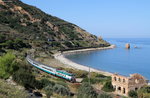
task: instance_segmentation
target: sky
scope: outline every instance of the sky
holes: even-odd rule
[[[43,11],[47,13],[65,20],[75,24],[79,26],[89,32],[95,35],[104,37],[105,38],[150,38],[150,0],[20,0],[27,4],[35,6]]]

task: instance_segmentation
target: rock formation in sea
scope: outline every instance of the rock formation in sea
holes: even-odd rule
[[[130,49],[130,44],[128,43],[125,45],[126,49]]]

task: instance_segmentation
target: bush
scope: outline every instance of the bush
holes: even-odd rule
[[[73,70],[72,73],[75,73],[76,78],[86,78],[88,76],[88,72],[80,70],[75,71],[77,70]]]
[[[111,78],[103,75],[102,74],[94,73],[96,72],[91,72],[90,75],[90,83],[94,84],[97,83],[104,83],[111,80]],[[88,82],[89,81],[89,77],[88,79],[87,77],[83,79],[82,82]]]
[[[146,86],[144,87],[139,90],[138,91],[138,97],[141,98],[149,98],[150,96],[150,86]]]
[[[6,79],[7,78],[17,70],[17,66],[16,68],[17,64],[18,63],[14,60],[16,59],[15,55],[11,53],[8,53],[0,57],[0,78],[2,78]]]
[[[26,91],[22,89],[19,89],[19,88],[15,86],[10,84],[8,85],[9,84],[5,81],[0,79],[0,98],[29,98],[29,93]]]
[[[6,38],[4,35],[0,34],[0,43],[5,42]]]
[[[51,85],[47,85],[44,89],[45,92],[47,96],[47,98],[50,98],[51,97],[53,93],[53,89]]]
[[[88,76],[88,72],[86,71],[80,70],[76,70],[69,68],[64,68],[60,67],[59,69],[64,70],[68,71],[67,72],[75,74],[75,77],[78,78],[86,78]]]
[[[56,84],[53,82],[48,80],[48,79],[45,78],[40,80],[44,88],[45,87],[50,86],[52,87]]]
[[[111,81],[107,81],[104,85],[102,89],[103,90],[107,92],[111,92],[115,90],[114,89],[112,85]]]
[[[129,91],[128,95],[133,98],[139,98],[137,96],[137,92],[132,90],[130,91]]]
[[[111,95],[104,93],[100,94],[99,94],[97,98],[113,98]]]
[[[96,98],[97,96],[97,94],[93,87],[90,85],[88,84],[90,83],[82,83],[82,84],[78,90],[78,94],[77,97],[80,98]]]
[[[66,95],[70,95],[70,93],[69,89],[62,85],[56,84],[55,85],[53,88],[53,91],[56,93],[60,94],[64,96]]]
[[[33,88],[36,89],[34,88],[40,89],[44,88],[43,87],[42,83],[40,81],[36,80],[34,75],[32,75],[32,73],[24,69],[20,69],[15,73],[13,75],[13,80],[19,84],[24,86],[24,87],[28,89],[29,88]]]
[[[58,81],[57,84],[61,85],[67,88],[69,87],[67,85],[69,84],[65,83],[65,80],[63,79],[59,80],[61,81],[56,80]],[[59,79],[60,79],[60,78],[59,77]]]
[[[60,47],[61,45],[61,43],[59,42],[52,42],[51,45],[53,47]]]
[[[72,42],[68,41],[65,41],[64,43],[67,47],[71,47],[72,49],[73,46]]]
[[[20,50],[18,49],[25,48],[30,48],[31,46],[30,45],[23,42],[23,40],[16,38],[18,39],[12,40],[7,40],[7,41],[2,43],[1,45],[6,48],[9,49]]]
[[[104,81],[99,78],[92,78],[94,77],[90,78],[90,83],[93,84],[103,82],[101,81]],[[88,82],[89,80],[89,78],[85,78],[81,81],[84,82]]]

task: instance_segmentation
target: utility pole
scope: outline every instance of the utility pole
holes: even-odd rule
[[[90,84],[90,64],[89,67],[89,76],[88,74],[89,82],[89,86]]]

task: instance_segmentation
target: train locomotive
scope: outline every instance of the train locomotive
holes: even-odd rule
[[[76,82],[75,76],[74,75],[63,70],[59,70],[45,65],[38,62],[32,59],[28,56],[27,55],[26,59],[30,64],[39,69],[50,74],[64,79],[74,83],[75,82]]]

